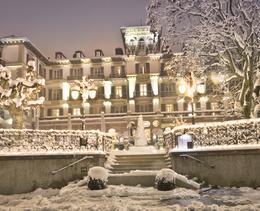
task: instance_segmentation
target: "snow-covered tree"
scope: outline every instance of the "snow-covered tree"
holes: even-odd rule
[[[206,68],[201,68],[201,75],[205,75],[205,71],[212,71],[223,74],[222,82],[226,87],[226,91],[231,87],[234,96],[238,96],[236,100],[240,105],[246,118],[250,118],[253,107],[253,94],[255,75],[258,68],[259,60],[259,51],[260,41],[259,37],[260,23],[260,0],[187,0],[183,1],[179,0],[150,0],[148,8],[148,23],[162,32],[163,41],[165,45],[169,46],[168,50],[171,51],[181,50],[184,54],[191,53],[201,58]]]
[[[41,105],[44,101],[44,97],[37,97],[37,95],[45,84],[45,80],[36,78],[36,74],[37,75],[32,62],[29,64],[25,72],[24,77],[12,78],[10,69],[1,65],[0,66],[0,108],[8,110],[13,120],[13,128],[20,129],[24,128],[24,121],[23,117],[24,111],[28,110],[33,107]]]

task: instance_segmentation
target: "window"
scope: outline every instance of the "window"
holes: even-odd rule
[[[75,115],[80,116],[81,115],[81,111],[80,108],[73,108],[72,112],[74,116]]]
[[[63,116],[63,109],[62,108],[58,109],[59,108],[55,109],[48,109],[47,112],[47,116],[55,116],[53,117]]]
[[[70,77],[77,79],[78,79],[82,78],[83,74],[83,68],[73,68],[75,69],[70,69]]]
[[[135,108],[136,112],[153,112],[153,105],[151,104],[143,104],[141,105],[136,105],[136,110]]]
[[[112,106],[111,109],[111,113],[126,113],[127,111],[127,106],[125,105],[120,105],[116,106]]]
[[[118,98],[122,98],[122,86],[116,86],[115,89],[115,97]]]
[[[62,89],[57,89],[53,90],[52,96],[52,100],[62,100]]]
[[[90,108],[90,114],[100,114],[102,110],[102,106],[95,105],[91,105]]]
[[[140,84],[140,96],[147,96],[147,84]]]
[[[39,66],[39,75],[43,77],[44,78],[46,78],[46,69],[42,67],[41,63]]]
[[[145,63],[137,63],[136,62],[135,67],[136,74],[143,74],[150,73],[150,64],[148,63],[143,64]]]
[[[62,69],[52,70],[53,69],[49,70],[49,78],[50,80],[55,79],[62,79],[63,77],[63,70]]]
[[[176,94],[176,85],[173,83],[169,84],[161,84],[161,94],[163,97],[166,96],[174,96],[172,95]]]
[[[143,38],[140,38],[138,42],[138,47],[143,50],[145,47],[145,42]]]
[[[54,100],[62,100],[62,89],[49,89],[48,92],[48,99],[49,101]]]
[[[91,67],[91,75],[99,76],[103,76],[104,74],[104,67]]]
[[[165,106],[166,112],[173,112],[173,105],[171,104],[166,104]]]
[[[59,116],[60,114],[59,109],[53,109],[52,112],[52,116]]]

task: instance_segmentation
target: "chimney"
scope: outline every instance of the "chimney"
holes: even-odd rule
[[[104,54],[102,50],[100,49],[96,49],[95,52],[95,57],[100,57],[104,56]]]

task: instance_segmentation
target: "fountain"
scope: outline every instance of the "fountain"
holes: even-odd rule
[[[142,147],[147,146],[147,140],[145,134],[144,128],[144,124],[142,115],[139,115],[138,119],[137,130],[135,136],[135,146]]]

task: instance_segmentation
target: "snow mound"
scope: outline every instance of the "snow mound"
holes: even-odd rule
[[[88,178],[90,178],[103,181],[106,182],[107,182],[109,174],[107,169],[104,168],[99,166],[95,166],[97,167],[92,167],[88,172]]]
[[[164,179],[167,182],[173,182],[175,183],[176,178],[178,174],[173,170],[171,169],[161,169],[156,176],[156,180],[160,180]]]

